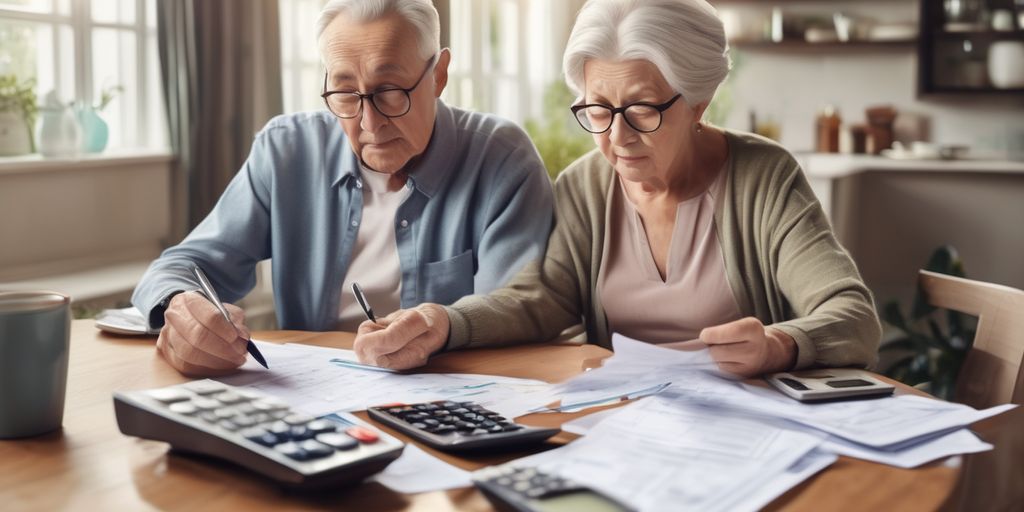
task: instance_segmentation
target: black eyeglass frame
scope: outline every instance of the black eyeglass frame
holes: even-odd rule
[[[389,118],[396,118],[406,115],[412,108],[411,94],[420,84],[434,66],[439,54],[435,54],[427,63],[426,67],[415,83],[409,88],[392,87],[381,89],[368,93],[362,93],[357,91],[339,90],[326,90],[327,83],[329,72],[325,71],[324,83],[323,87],[324,91],[321,96],[329,112],[341,119],[353,119],[359,117],[362,113],[364,101],[368,99],[375,110],[383,116]],[[405,94],[407,106],[405,110],[398,114],[390,115],[382,111],[377,104],[375,99],[376,95],[395,91],[400,91]],[[331,108],[328,97],[336,94],[347,94],[355,96],[359,98],[359,107],[354,115],[348,117],[337,114]]]
[[[583,129],[589,133],[598,134],[604,133],[608,131],[614,123],[614,117],[618,114],[622,114],[625,121],[632,129],[642,133],[650,133],[659,129],[663,121],[663,112],[668,109],[677,101],[682,97],[682,93],[678,93],[667,101],[661,104],[653,104],[646,102],[638,102],[618,107],[613,107],[601,104],[590,104],[574,105],[569,107],[574,117]],[[652,108],[658,112],[659,118],[657,126],[651,130],[646,130],[636,127],[625,114],[626,110],[634,106],[643,106]],[[591,107],[596,107],[603,108],[611,112],[611,117],[607,126],[604,130],[596,131],[589,129],[579,117],[578,112]]]

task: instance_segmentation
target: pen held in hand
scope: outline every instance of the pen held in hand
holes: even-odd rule
[[[216,307],[223,317],[232,327],[239,338],[243,338],[238,330],[233,323],[227,310],[223,305],[212,285],[204,273],[198,265],[193,265],[192,270],[193,274],[199,282],[205,297]],[[270,369],[265,359],[251,339],[246,338],[247,342],[247,352],[259,363],[265,368]]]
[[[352,291],[357,301],[367,318],[372,322],[376,323],[375,315],[366,298],[361,287],[357,282],[352,282]]]

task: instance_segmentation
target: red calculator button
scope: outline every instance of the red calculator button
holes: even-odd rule
[[[369,444],[376,443],[379,439],[378,434],[372,430],[365,427],[358,426],[354,426],[345,431],[348,435],[362,443]]]

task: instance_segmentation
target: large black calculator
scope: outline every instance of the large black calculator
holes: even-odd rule
[[[558,433],[559,429],[531,427],[519,424],[473,402],[436,401],[416,404],[394,404],[383,406],[371,407],[368,411],[371,418],[394,428],[430,446],[443,451],[452,451],[516,446],[540,442]]]

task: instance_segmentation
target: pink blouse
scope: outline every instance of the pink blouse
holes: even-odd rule
[[[609,326],[609,331],[652,343],[678,342],[697,338],[703,328],[741,319],[741,314],[727,279],[723,255],[714,220],[715,202],[724,194],[727,164],[711,186],[702,194],[679,203],[666,266],[666,279],[662,279],[654,260],[641,217],[616,176],[611,196],[610,215],[606,228],[602,262],[599,270],[597,291],[603,304]]]

